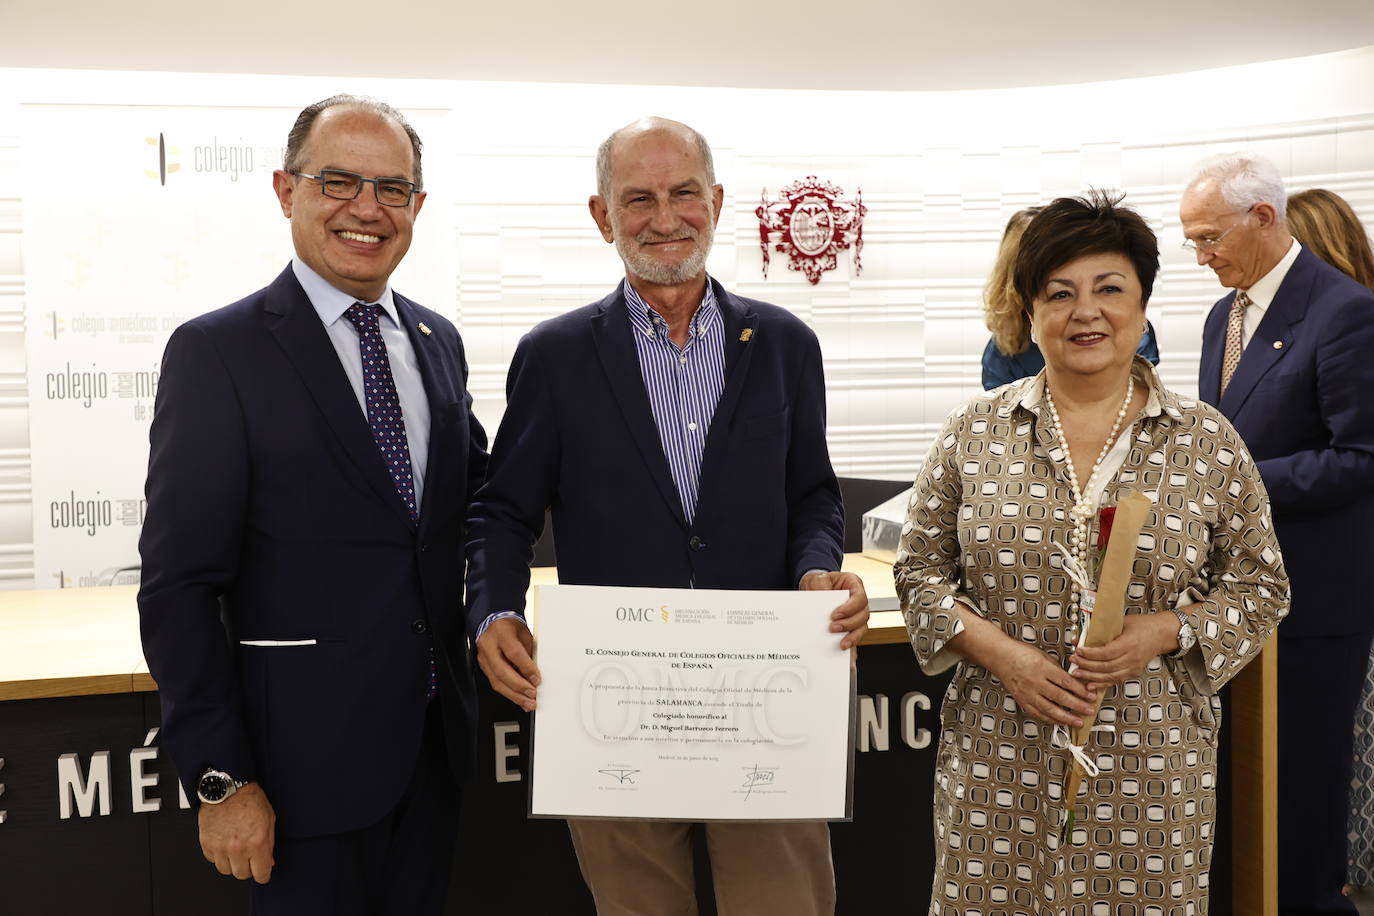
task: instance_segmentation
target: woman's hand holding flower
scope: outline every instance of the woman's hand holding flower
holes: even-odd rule
[[[1074,677],[1087,686],[1094,698],[1103,685],[1123,683],[1142,674],[1152,659],[1178,649],[1179,618],[1169,610],[1145,614],[1129,614],[1124,617],[1122,633],[1104,646],[1096,647],[1079,646],[1071,659],[1077,667]]]

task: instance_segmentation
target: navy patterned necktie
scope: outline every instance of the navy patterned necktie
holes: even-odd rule
[[[412,465],[401,407],[386,348],[379,327],[381,305],[356,302],[343,313],[356,328],[359,336],[367,419],[374,439],[379,447],[398,492],[407,505],[412,521],[418,518]]]
[[[381,305],[356,302],[343,313],[358,330],[367,418],[373,437],[381,451],[396,488],[406,503],[412,520],[418,517],[412,466],[401,407],[385,344],[380,332]],[[437,694],[437,672],[433,646],[430,642],[426,695],[432,701]]]

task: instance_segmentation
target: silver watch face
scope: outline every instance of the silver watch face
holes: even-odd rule
[[[1186,650],[1192,648],[1196,641],[1196,635],[1193,628],[1186,619],[1180,617],[1180,626],[1178,637],[1181,650]]]
[[[200,778],[197,788],[197,795],[202,802],[210,804],[217,804],[227,799],[237,788],[232,778],[226,774],[218,771],[209,771]]]

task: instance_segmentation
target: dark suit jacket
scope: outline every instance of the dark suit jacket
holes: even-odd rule
[[[395,805],[413,770],[422,732],[431,635],[436,652],[449,753],[459,779],[471,768],[475,697],[461,610],[466,508],[486,469],[485,433],[470,412],[463,345],[448,320],[397,295],[394,302],[415,348],[433,419],[418,530],[395,488],[352,388],[318,316],[289,267],[270,286],[224,308],[189,321],[168,342],[153,421],[139,600],[144,651],[161,693],[163,746],[169,750],[189,793],[207,765],[262,782],[285,835],[331,834],[373,823]],[[316,641],[315,646],[246,647],[241,641]]]
[[[1204,327],[1199,389],[1202,399],[1219,407],[1243,437],[1255,460],[1270,497],[1276,530],[1293,587],[1293,609],[1278,630],[1281,636],[1331,636],[1374,631],[1374,605],[1364,585],[1364,575],[1374,557],[1374,294],[1305,249],[1299,253],[1245,351],[1224,397],[1218,397],[1227,319],[1234,292],[1217,301]]]
[[[651,412],[634,345],[622,286],[602,301],[540,324],[520,341],[508,377],[508,403],[493,452],[488,480],[477,497],[469,527],[469,624],[475,629],[490,612],[523,609],[532,549],[550,507],[561,583],[745,589],[792,589],[810,568],[838,569],[842,556],[843,510],[825,439],[825,394],[818,340],[809,328],[782,308],[732,295],[711,280],[724,321],[725,382],[704,449],[694,523],[687,524]]]

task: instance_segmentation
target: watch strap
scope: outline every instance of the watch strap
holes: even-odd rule
[[[1175,609],[1174,613],[1177,617],[1179,622],[1178,637],[1180,648],[1169,655],[1170,657],[1181,658],[1196,644],[1196,631],[1185,611]]]

